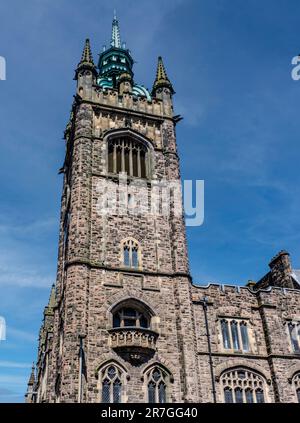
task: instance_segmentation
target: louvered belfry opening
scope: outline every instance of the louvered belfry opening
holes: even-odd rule
[[[148,154],[146,146],[142,143],[128,136],[114,138],[109,141],[108,148],[108,173],[118,174],[121,172],[126,172],[128,176],[143,178],[148,178]]]

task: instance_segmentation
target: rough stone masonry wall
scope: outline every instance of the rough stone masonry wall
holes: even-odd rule
[[[82,401],[99,402],[98,369],[109,360],[116,360],[126,373],[124,400],[130,402],[146,402],[145,373],[151,364],[158,362],[169,370],[172,375],[168,389],[168,399],[172,402],[192,401],[212,402],[212,387],[203,309],[199,302],[204,295],[209,299],[208,315],[218,402],[223,401],[219,378],[225,370],[237,366],[245,366],[261,373],[267,382],[267,401],[295,401],[295,394],[289,381],[295,372],[300,369],[299,357],[293,354],[287,338],[286,320],[300,318],[299,291],[274,289],[269,292],[252,292],[246,288],[211,286],[206,288],[193,286],[190,281],[184,221],[182,216],[160,216],[103,216],[97,208],[99,181],[109,180],[107,173],[107,135],[119,128],[145,137],[152,155],[152,179],[179,180],[180,176],[174,124],[171,118],[171,103],[163,106],[161,101],[136,101],[128,94],[121,99],[113,92],[90,91],[91,85],[84,92],[90,102],[78,101],[72,138],[69,142],[72,147],[70,191],[70,222],[68,248],[63,272],[63,225],[61,221],[57,292],[57,306],[55,310],[52,342],[50,350],[46,401],[56,401],[55,383],[59,374],[61,378],[59,393],[61,402],[74,402],[78,401],[79,351],[79,335],[84,335],[84,346],[86,358],[86,380],[84,380]],[[112,325],[111,307],[128,297],[144,302],[155,315],[155,329],[159,334],[155,355],[146,363],[135,366],[124,360],[109,347],[108,332]],[[245,354],[230,354],[223,350],[220,332],[220,320],[221,316],[248,318],[250,323],[251,352]],[[142,253],[142,267],[136,271],[124,269],[121,262],[121,241],[129,236],[139,240]],[[65,176],[62,204],[62,220],[66,205],[67,179]],[[163,116],[163,110],[167,110],[170,116]],[[60,325],[63,320],[64,326],[61,334]]]
[[[106,357],[114,358],[126,368],[130,376],[126,389],[128,401],[145,401],[145,383],[142,379],[143,372],[156,360],[166,366],[173,375],[168,394],[171,401],[198,400],[197,381],[194,376],[195,356],[191,348],[194,342],[194,331],[190,297],[190,283],[187,276],[188,266],[184,225],[182,217],[146,216],[137,218],[113,216],[104,217],[97,211],[97,181],[106,176],[106,146],[105,131],[98,131],[97,115],[89,104],[79,104],[76,116],[70,187],[70,222],[66,270],[62,292],[63,298],[55,314],[63,313],[64,326],[62,356],[58,358],[57,347],[52,352],[51,378],[53,382],[59,373],[61,377],[60,400],[64,402],[77,402],[78,390],[78,334],[86,335],[84,342],[87,365],[87,380],[84,384],[83,401],[99,401],[97,370]],[[108,346],[108,331],[112,321],[108,307],[128,296],[144,301],[155,312],[159,333],[156,356],[141,369],[124,362]],[[179,175],[175,136],[172,122],[164,123],[164,132],[161,120],[156,122],[152,120],[141,119],[136,123],[132,120],[131,128],[138,131],[152,142],[153,156],[153,179],[177,179]],[[135,238],[140,242],[142,254],[142,270],[137,274],[129,274],[120,270],[120,241],[129,236]],[[124,128],[124,119],[114,119],[107,114],[109,121],[107,128]],[[59,316],[54,332],[55,344],[59,346]],[[53,401],[55,397],[52,382],[48,400]],[[107,127],[103,121],[105,115],[101,114],[101,128]],[[161,146],[163,137],[165,146]],[[104,264],[108,269],[101,269]]]
[[[251,292],[248,288],[216,285],[210,285],[207,287],[193,286],[193,296],[197,343],[197,352],[200,381],[201,402],[212,402],[212,384],[210,372],[207,342],[203,306],[198,302],[205,296],[209,302],[208,315],[217,398],[218,402],[224,402],[221,383],[219,379],[223,372],[234,367],[244,367],[252,369],[262,375],[266,381],[267,401],[272,402],[297,402],[294,388],[290,382],[296,371],[300,371],[300,357],[293,353],[286,325],[289,319],[300,320],[300,292],[296,290],[284,290],[280,288],[273,288],[267,291]],[[221,317],[233,317],[245,319],[249,319],[250,353],[230,353],[223,349],[220,322]]]

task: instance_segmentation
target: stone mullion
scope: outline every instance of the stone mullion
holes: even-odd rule
[[[153,175],[151,175],[151,168],[150,153],[148,149],[147,150],[145,153],[145,168],[146,178],[151,179],[149,178]]]
[[[253,399],[254,403],[257,403],[256,392],[254,385],[253,381],[254,382],[253,374],[251,374],[252,383],[252,387]]]
[[[141,165],[140,152],[140,148],[138,147],[137,151],[137,155],[138,171],[138,177],[141,177]]]
[[[129,148],[129,175],[132,176],[133,174],[133,164],[132,149],[132,143],[130,143]]]
[[[242,323],[237,321],[237,330],[239,345],[240,348],[243,352],[243,346],[241,334],[241,329],[240,324]]]
[[[158,405],[159,402],[159,397],[158,386],[158,382],[155,382],[155,400]]]
[[[121,151],[121,167],[123,173],[125,170],[125,150],[124,139],[122,139],[121,146],[122,150]]]
[[[113,145],[113,173],[116,173],[117,169],[117,146],[115,142]]]
[[[242,386],[241,387],[242,391],[243,403],[246,403],[247,402],[246,397],[246,389],[244,385]]]
[[[133,264],[133,249],[132,244],[130,241],[129,250],[129,264],[131,268]]]
[[[107,377],[110,381],[110,385],[109,389],[110,393],[110,403],[113,403],[113,381],[109,379],[111,378],[108,377],[108,374]]]
[[[234,349],[233,339],[232,332],[232,320],[228,320],[228,330],[230,343],[230,347],[233,351]]]

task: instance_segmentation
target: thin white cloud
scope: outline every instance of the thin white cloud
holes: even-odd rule
[[[6,337],[8,341],[11,338],[9,337],[14,338],[22,340],[22,341],[35,342],[37,341],[37,334],[34,334],[23,330],[8,326],[7,329],[7,333]]]
[[[31,363],[16,362],[12,361],[0,360],[0,367],[7,368],[19,368],[30,369],[32,365]]]
[[[3,374],[5,375],[0,375],[0,385],[5,385],[10,387],[13,386],[15,387],[20,386],[24,386],[24,383],[26,386],[26,379],[24,375],[24,377],[15,375],[11,375]]]
[[[17,218],[0,215],[0,286],[39,287],[49,288],[55,278],[55,273],[50,272],[42,268],[41,262],[45,262],[45,260],[37,260],[42,250],[39,249],[39,243],[47,233],[53,231],[54,225],[57,225],[57,219],[53,217],[41,218],[35,221],[20,223]],[[30,249],[27,245],[31,245]]]
[[[31,237],[37,235],[41,235],[46,232],[53,228],[54,226],[58,224],[56,217],[48,217],[30,222],[21,223],[16,221],[9,220],[7,216],[0,215],[0,231],[1,235],[7,234],[11,237],[23,235],[30,235]]]
[[[16,269],[12,269],[8,266],[3,265],[0,260],[0,286],[8,285],[9,286],[32,287],[49,288],[55,279],[54,275],[52,276],[43,276],[35,270],[27,269],[22,269],[22,265],[21,267]]]

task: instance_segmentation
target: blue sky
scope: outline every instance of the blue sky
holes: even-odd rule
[[[129,0],[12,0],[1,2],[0,55],[5,57],[7,64],[7,81],[0,81],[0,290],[0,314],[7,320],[7,341],[0,343],[0,401],[22,401],[32,361],[36,358],[37,339],[43,308],[48,299],[51,284],[55,281],[60,196],[62,179],[57,173],[63,162],[64,144],[62,137],[75,91],[74,70],[80,58],[85,38],[90,36],[94,59],[109,40],[113,8],[117,8],[122,36],[136,61],[135,80],[151,88],[154,79],[157,56],[162,54],[170,78],[176,90],[175,102],[176,112],[185,116],[177,131],[183,179],[205,179],[205,221],[203,226],[188,228],[188,239],[192,274],[195,282],[205,284],[209,282],[244,284],[250,279],[258,280],[266,271],[269,260],[279,249],[286,249],[291,253],[295,269],[300,267],[300,251],[299,116],[300,83],[291,79],[291,59],[300,52],[298,32],[300,4],[297,0],[167,0],[137,1]]]

